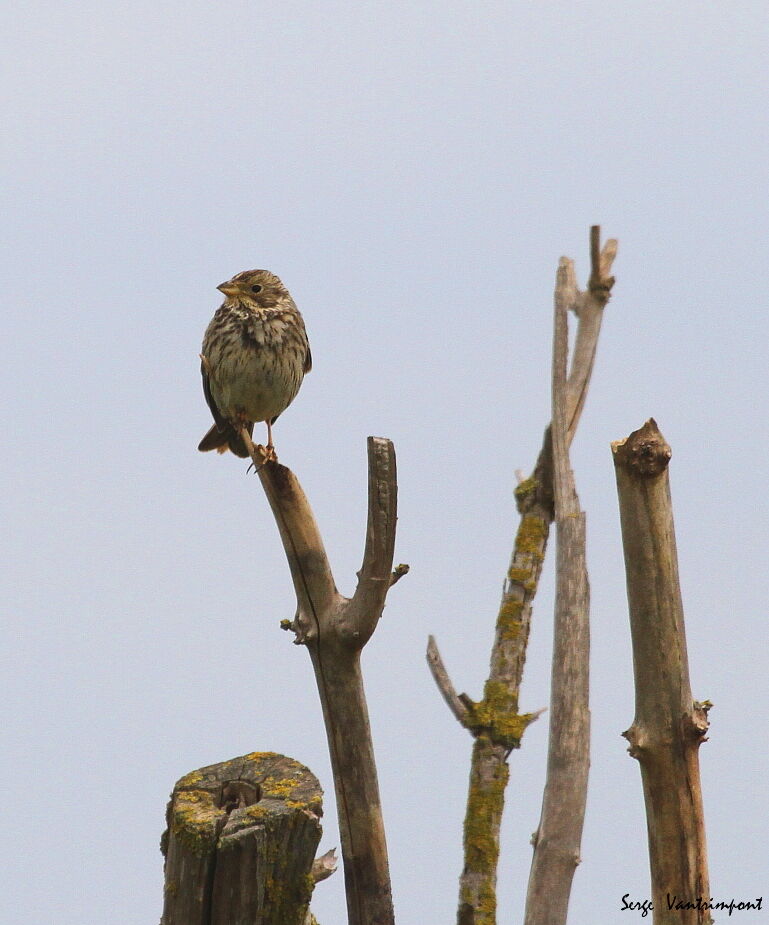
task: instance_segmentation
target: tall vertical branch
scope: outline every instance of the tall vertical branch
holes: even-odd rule
[[[610,298],[611,290],[615,281],[610,272],[616,255],[618,243],[616,239],[609,239],[601,250],[600,243],[600,226],[592,226],[590,234],[591,269],[587,292],[579,292],[576,283],[573,262],[563,258],[561,264],[563,271],[559,283],[566,308],[573,311],[579,320],[573,350],[570,374],[568,378],[567,433],[567,444],[571,445],[584,404],[592,373],[603,316],[603,311]]]
[[[296,642],[308,646],[321,701],[334,777],[344,870],[349,925],[391,925],[394,921],[386,842],[370,728],[359,655],[379,622],[390,585],[407,570],[404,565],[392,572],[397,506],[397,483],[394,447],[388,439],[370,437],[368,441],[369,482],[367,535],[356,594],[350,600],[337,591],[319,531],[308,502],[293,472],[272,460],[259,466],[258,473],[277,522],[297,596],[297,616],[286,628],[294,630]]]
[[[635,716],[631,727],[623,734],[630,743],[629,752],[640,764],[646,810],[655,925],[707,925],[712,919],[704,908],[675,908],[676,900],[693,906],[699,897],[709,900],[709,881],[698,751],[707,734],[709,702],[694,702],[690,686],[686,640],[668,470],[671,451],[652,418],[625,439],[612,444],[619,501],[632,641],[635,688]]]
[[[580,509],[568,451],[569,390],[567,380],[568,336],[567,312],[573,296],[569,267],[563,260],[558,272],[555,299],[552,393],[552,444],[555,522],[556,526],[556,585],[548,761],[540,824],[534,838],[534,852],[528,888],[525,919],[526,925],[565,925],[572,879],[578,862],[587,795],[590,726],[589,703],[589,591],[586,562],[585,535],[585,515]]]
[[[550,526],[554,516],[552,435],[548,425],[533,475],[515,489],[520,520],[500,602],[490,661],[490,670],[481,701],[473,702],[466,694],[457,695],[446,671],[434,639],[430,641],[427,658],[437,685],[457,718],[474,737],[464,835],[464,867],[460,880],[458,922],[462,925],[493,925],[496,921],[496,883],[500,827],[509,772],[507,758],[512,749],[519,747],[524,730],[542,711],[519,714],[519,692],[522,681],[534,599],[542,569]],[[591,228],[591,273],[587,291],[578,290],[572,261],[562,257],[558,270],[563,304],[578,316],[578,326],[569,375],[565,412],[566,446],[574,437],[589,385],[603,314],[614,281],[611,270],[618,244],[612,238],[601,249],[599,226]]]

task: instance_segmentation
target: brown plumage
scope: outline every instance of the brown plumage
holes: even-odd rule
[[[245,426],[252,435],[255,422],[266,421],[268,433],[268,456],[273,453],[271,426],[297,395],[304,376],[311,368],[311,354],[303,320],[292,298],[277,276],[265,270],[244,271],[217,287],[226,297],[205,331],[201,354],[201,368],[204,394],[215,422],[198,446],[201,451],[216,450],[221,453],[229,449],[237,456],[246,458],[249,454],[239,430]]]

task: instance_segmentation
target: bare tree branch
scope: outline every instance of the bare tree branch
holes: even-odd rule
[[[688,902],[710,895],[698,751],[707,734],[709,702],[698,703],[692,699],[668,470],[671,451],[652,418],[626,439],[612,444],[620,508],[633,652],[636,710],[632,726],[623,734],[631,744],[628,750],[640,763],[646,809],[655,925],[706,925],[712,920],[707,909],[670,909],[668,895]]]
[[[563,297],[566,308],[575,312],[579,320],[574,346],[568,383],[569,401],[566,416],[568,424],[568,445],[572,441],[582,412],[593,367],[605,307],[609,300],[614,279],[610,274],[618,245],[616,239],[609,239],[601,251],[600,246],[600,226],[591,226],[591,273],[587,291],[583,293],[577,289],[572,261],[562,258],[562,263],[567,260],[569,267],[568,272],[563,281]]]
[[[369,466],[367,531],[363,562],[356,591],[345,611],[345,623],[349,622],[348,631],[362,639],[361,647],[373,632],[384,608],[386,595],[391,585],[397,511],[397,481],[395,451],[391,441],[381,438],[369,437],[368,442],[368,462]]]
[[[368,443],[369,481],[369,513],[364,557],[357,589],[351,600],[338,593],[314,517],[294,473],[274,460],[263,461],[256,450],[251,454],[277,522],[292,575],[297,598],[297,615],[290,627],[296,633],[296,642],[308,646],[321,700],[335,784],[346,889],[349,925],[390,925],[394,922],[386,844],[374,755],[360,664],[360,652],[378,624],[391,582],[397,508],[397,486],[394,448],[389,440],[370,437]],[[402,575],[408,566],[399,566]]]
[[[427,656],[428,665],[436,683],[447,704],[458,721],[463,725],[467,725],[470,715],[469,709],[457,694],[446,670],[435,639],[431,634],[428,639]]]
[[[553,405],[552,436],[555,514],[557,537],[557,566],[548,763],[540,824],[534,838],[534,852],[528,888],[525,925],[565,925],[572,879],[577,865],[586,804],[589,761],[589,599],[585,549],[585,518],[580,508],[568,454],[567,414],[569,399],[567,383],[568,334],[567,313],[573,295],[572,276],[565,261],[561,261],[556,284],[553,354]]]
[[[324,854],[314,860],[311,870],[311,876],[314,882],[316,883],[326,879],[336,872],[337,868],[338,860],[336,856],[336,849],[332,848]]]
[[[551,429],[548,425],[533,475],[519,484],[515,492],[520,519],[498,613],[489,673],[482,700],[475,703],[461,694],[460,698],[471,711],[465,724],[475,735],[464,833],[465,863],[460,882],[458,925],[493,925],[496,920],[496,877],[500,827],[507,776],[507,759],[511,749],[517,748],[527,726],[542,712],[518,714],[519,697],[530,627],[533,601],[541,574],[550,527],[554,514]],[[617,251],[617,242],[611,240],[600,250],[600,228],[591,228],[591,281],[586,292],[578,290],[572,262],[564,257],[559,264],[565,305],[578,315],[578,326],[568,386],[566,444],[573,439],[588,389],[602,317],[614,280],[608,274]]]
[[[409,572],[409,567],[407,564],[401,563],[393,569],[390,579],[390,588]]]
[[[317,613],[325,612],[337,602],[339,597],[330,568],[322,538],[313,514],[302,488],[292,471],[276,463],[266,463],[258,473],[277,523],[299,602],[299,622],[304,632],[312,635],[317,634]]]

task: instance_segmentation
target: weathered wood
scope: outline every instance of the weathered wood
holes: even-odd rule
[[[259,465],[258,472],[280,532],[296,592],[297,612],[294,621],[283,625],[295,633],[295,641],[309,649],[323,712],[336,793],[349,925],[392,925],[394,919],[386,842],[369,719],[360,664],[360,652],[373,633],[382,614],[389,587],[409,570],[404,564],[392,571],[397,505],[396,453],[389,439],[369,437],[368,519],[364,554],[356,590],[351,600],[338,593],[315,518],[295,474],[274,460]]]
[[[504,790],[508,778],[507,761],[511,750],[518,747],[526,727],[544,711],[519,714],[519,694],[523,676],[534,599],[543,566],[550,526],[554,518],[552,428],[548,425],[533,474],[518,485],[515,494],[520,520],[499,607],[488,675],[482,700],[475,702],[464,693],[457,696],[432,636],[429,642],[428,661],[436,683],[455,716],[476,739],[472,754],[470,779],[464,829],[465,863],[460,879],[458,915],[459,925],[493,925],[496,921],[496,884],[500,828],[504,804]],[[586,291],[578,289],[572,260],[560,259],[557,283],[562,303],[579,318],[566,389],[564,419],[566,447],[574,437],[590,382],[603,315],[614,280],[610,273],[617,251],[617,241],[611,238],[600,248],[600,226],[591,227],[591,275]]]
[[[317,779],[307,768],[292,759],[270,752],[258,752],[190,772],[176,783],[167,809],[167,829],[160,844],[165,856],[165,899],[161,925],[304,925],[315,878],[312,873],[315,853],[321,835],[322,791]]]
[[[656,925],[706,925],[712,920],[707,909],[669,908],[668,896],[694,905],[698,898],[709,899],[709,882],[698,752],[707,732],[709,702],[699,703],[692,699],[668,470],[671,451],[652,419],[626,439],[612,444],[619,500],[632,640],[635,687],[635,716],[631,727],[623,734],[630,743],[629,752],[640,764],[646,810],[652,886],[653,920]]]
[[[552,400],[553,410],[551,427],[552,443],[554,506],[556,529],[556,587],[548,760],[540,823],[533,839],[534,851],[527,893],[525,925],[565,925],[573,876],[580,859],[580,847],[587,795],[590,734],[589,694],[589,589],[586,562],[585,516],[580,507],[569,459],[568,434],[569,389],[567,381],[568,335],[567,312],[573,301],[570,268],[565,260],[559,268],[555,296]],[[599,243],[594,239],[592,250],[595,262]]]

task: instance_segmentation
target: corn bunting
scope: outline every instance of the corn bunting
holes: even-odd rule
[[[228,449],[244,459],[251,454],[240,430],[245,427],[251,436],[255,422],[267,422],[267,439],[266,458],[275,458],[272,440],[272,424],[294,399],[305,375],[311,368],[311,354],[303,320],[291,296],[277,276],[265,270],[244,271],[217,287],[225,296],[225,300],[215,313],[204,335],[201,357],[201,368],[204,394],[215,422],[197,447],[202,451],[216,450],[221,453]]]

